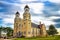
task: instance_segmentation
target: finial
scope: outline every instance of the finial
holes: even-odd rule
[[[41,21],[39,23],[41,26]]]

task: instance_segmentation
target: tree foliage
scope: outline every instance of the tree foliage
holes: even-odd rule
[[[2,27],[1,25],[0,30],[0,36],[1,38]]]
[[[53,26],[55,25],[50,25],[49,27],[48,34],[50,35],[54,35],[58,33],[55,27]]]
[[[7,36],[9,37],[13,35],[13,31],[12,28],[8,27],[4,28],[7,30]]]
[[[10,27],[2,27],[1,25],[0,30],[0,36],[1,38],[1,33],[2,31],[6,33],[7,33],[8,38],[9,37],[13,35],[13,29]]]

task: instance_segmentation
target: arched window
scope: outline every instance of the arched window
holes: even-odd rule
[[[18,25],[21,27],[21,24]]]
[[[24,16],[24,20],[26,18],[25,14]]]

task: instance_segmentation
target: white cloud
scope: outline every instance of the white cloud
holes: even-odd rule
[[[14,20],[10,18],[4,18],[3,21],[4,19],[4,23],[14,23]]]
[[[60,0],[48,0],[51,2],[56,3],[60,3]]]
[[[15,15],[7,15],[6,14],[7,18],[3,18],[3,20],[4,24],[8,24],[9,23],[13,24],[14,22]]]
[[[43,12],[42,11],[44,9],[44,3],[41,2],[41,3],[33,3],[33,2],[32,3],[28,3],[27,5],[29,5],[30,9],[34,9],[32,11],[37,14],[42,14]],[[24,7],[26,5],[26,3],[25,4],[19,4],[19,3],[8,3],[9,2],[1,1],[2,3],[4,3],[4,4],[8,4],[13,6],[13,8],[10,8],[13,9],[14,11],[17,11],[17,10],[24,11],[23,9],[24,9]],[[35,1],[35,0],[27,0],[27,1]],[[21,8],[21,10],[19,9],[18,8]],[[16,5],[17,7],[15,7]],[[24,1],[24,0],[21,1]],[[17,8],[17,7],[19,7]],[[13,5],[14,5],[14,6]],[[15,8],[15,9],[14,9]],[[9,10],[10,10],[10,9]]]
[[[32,22],[37,23],[35,24],[39,24],[40,21],[46,25],[54,24],[56,23],[51,20],[56,19],[60,18],[60,17],[53,16],[48,18],[47,18],[40,16],[34,16],[36,17],[33,16],[31,17],[32,19],[31,18]],[[6,4],[7,5],[12,5],[12,8],[9,9],[10,12],[14,11],[12,12],[17,13],[15,12],[19,11],[21,19],[22,17],[23,19],[24,8],[26,4],[27,3],[23,4],[15,3],[10,3],[2,1],[0,1]],[[36,14],[42,14],[43,13],[42,10],[44,10],[44,3],[40,2],[42,3],[29,3],[27,4],[30,8],[31,9],[30,12],[33,12]],[[15,15],[14,17],[15,13],[14,15],[4,15],[3,13],[3,16],[11,17],[9,18],[5,18],[3,19],[4,23],[5,25],[5,23],[9,23],[13,24],[14,23],[14,19]],[[35,1],[37,0],[20,0],[22,2],[28,2]],[[53,1],[50,0],[52,3],[54,0]],[[33,13],[30,14],[32,15]],[[13,26],[12,24],[11,26]],[[56,2],[57,2],[57,1],[56,0]],[[19,9],[20,8],[22,9]],[[49,10],[49,9],[48,8],[48,10]],[[60,11],[59,12],[60,14]],[[2,15],[1,16],[2,18]],[[18,0],[18,1],[19,1],[19,0]]]
[[[51,21],[55,19],[59,19],[60,17],[56,16],[53,16],[49,17],[46,19]]]
[[[5,27],[9,27],[13,28],[14,24],[13,26],[14,22],[15,15],[8,15],[2,14],[1,13],[0,18],[2,18],[3,23],[1,24],[0,25],[1,26]],[[12,25],[7,25],[10,23]]]
[[[3,21],[3,26],[8,27],[9,27],[13,28],[14,26],[14,18],[4,18]],[[7,25],[10,23],[12,25]]]
[[[42,14],[43,12],[42,11],[44,8],[44,3],[29,3],[27,4],[30,8],[30,10],[37,14]],[[20,4],[20,7],[23,12],[24,10],[24,8],[26,4]],[[18,5],[17,4],[17,6],[18,6]]]
[[[0,1],[0,3],[6,4],[7,5],[16,6],[20,6],[20,4],[18,3],[12,3],[5,1]]]
[[[40,14],[44,13],[42,11],[44,8],[44,3],[33,3],[29,4],[29,7],[34,10],[32,11],[37,14],[39,13]]]
[[[36,1],[38,0],[20,0],[23,2],[27,2]]]
[[[53,24],[54,24],[56,23],[50,20],[48,20],[44,17],[34,16],[36,17],[31,17],[32,21],[33,22],[37,24],[39,24],[40,21],[46,25],[47,26]]]
[[[59,9],[58,14],[60,14],[60,10]]]

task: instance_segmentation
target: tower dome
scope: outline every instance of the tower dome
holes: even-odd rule
[[[25,8],[29,8],[29,6],[27,4],[24,8],[25,10]]]
[[[15,17],[19,17],[20,15],[18,11],[17,11],[15,15],[17,16]]]
[[[16,13],[17,14],[19,14],[18,10]]]

